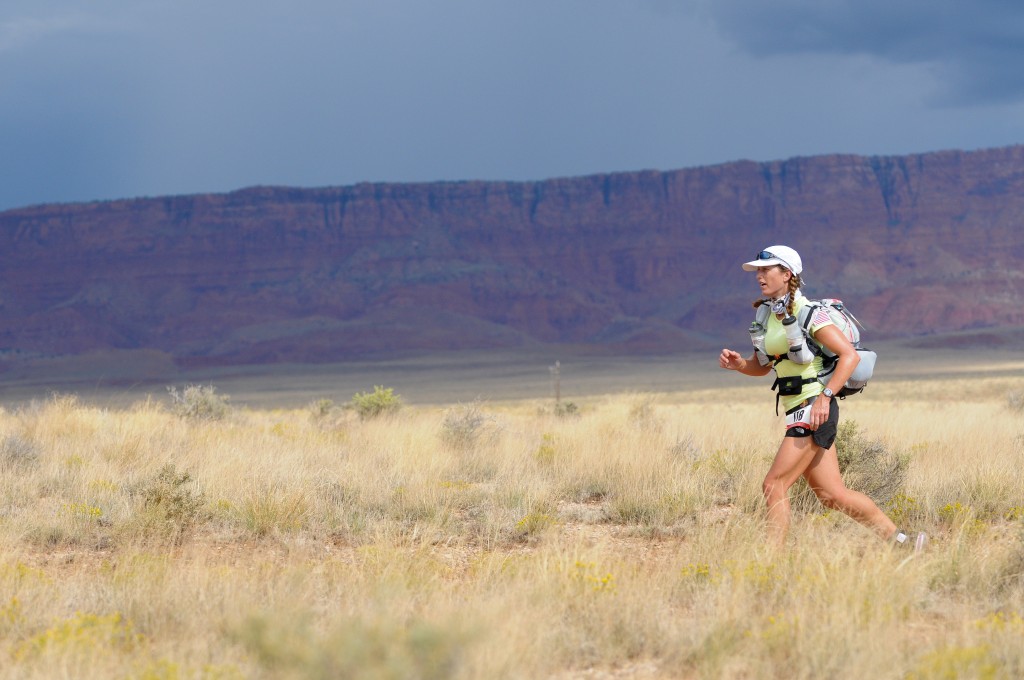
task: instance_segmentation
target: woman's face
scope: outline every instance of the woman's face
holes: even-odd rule
[[[767,267],[759,267],[755,273],[763,296],[774,298],[780,298],[788,292],[788,287],[789,281],[792,277],[792,273],[787,269],[779,265],[774,265]]]

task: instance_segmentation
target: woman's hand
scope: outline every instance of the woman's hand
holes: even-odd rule
[[[762,366],[755,358],[755,356],[748,357],[744,357],[739,353],[733,350],[727,349],[723,349],[720,354],[719,359],[719,364],[721,368],[737,371],[749,376],[762,376],[767,374],[771,370],[771,366]]]
[[[816,430],[821,425],[826,422],[830,414],[831,399],[820,394],[814,401],[811,408],[810,417],[810,430]]]
[[[729,370],[740,370],[746,363],[742,356],[738,352],[728,349],[722,349],[719,359],[720,367]]]

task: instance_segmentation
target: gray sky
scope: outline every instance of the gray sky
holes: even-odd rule
[[[4,0],[0,11],[0,210],[37,203],[224,191],[260,184],[313,187],[370,181],[519,180],[645,169],[667,170],[746,159],[763,161],[826,153],[895,154],[1000,146],[1024,142],[1024,3],[1014,0],[260,0]]]

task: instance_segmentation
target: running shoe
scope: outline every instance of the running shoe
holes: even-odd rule
[[[924,550],[928,541],[928,535],[924,532],[919,532],[913,539],[904,532],[898,530],[893,538],[894,543],[902,547],[911,548],[916,552],[920,552]]]

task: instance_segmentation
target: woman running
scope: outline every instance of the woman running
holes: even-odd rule
[[[789,489],[802,474],[824,507],[839,510],[878,533],[881,537],[921,550],[928,538],[920,532],[914,541],[897,528],[869,497],[845,486],[840,473],[835,445],[839,414],[836,396],[850,378],[860,359],[852,344],[823,309],[811,316],[809,330],[814,341],[831,351],[838,358],[833,371],[818,380],[823,368],[822,357],[806,348],[793,359],[793,344],[786,334],[786,327],[793,323],[807,300],[801,292],[802,260],[794,249],[784,246],[772,246],[759,253],[756,259],[742,265],[744,270],[755,272],[762,296],[754,304],[755,309],[764,304],[771,306],[763,331],[764,358],[759,360],[757,351],[748,358],[733,350],[723,349],[719,358],[720,367],[752,376],[763,376],[775,369],[780,400],[787,413],[785,435],[763,483],[763,489],[770,525],[777,540],[784,540],[790,524]]]

